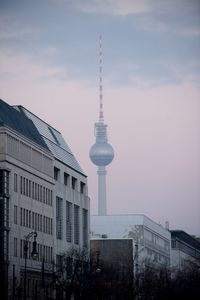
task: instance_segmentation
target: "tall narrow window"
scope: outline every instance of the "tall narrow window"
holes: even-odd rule
[[[79,244],[79,234],[80,236],[79,227],[79,223],[80,225],[79,218],[79,206],[75,205],[74,206],[74,242],[75,244]]]
[[[32,182],[32,198],[35,199],[35,184],[36,183]]]
[[[82,182],[80,182],[80,193],[85,194],[86,184]]]
[[[87,246],[88,244],[88,210],[84,209],[83,210],[83,246]]]
[[[28,196],[28,190],[29,184],[28,183],[28,179],[26,179],[26,185],[25,183],[26,187],[25,195]]]
[[[77,179],[74,177],[72,177],[72,189],[74,189],[74,191],[77,187]]]
[[[62,199],[58,197],[56,197],[56,235],[57,239],[62,239],[62,209],[63,211],[62,203]]]
[[[15,204],[14,207],[14,224],[17,224],[18,220],[18,215],[17,217],[18,209],[18,208]]]
[[[59,180],[59,174],[60,170],[58,168],[54,167],[54,178],[56,181]]]
[[[66,201],[66,238],[67,242],[72,242],[72,203],[71,203],[68,201]]]
[[[25,195],[25,191],[26,181],[25,177],[23,177],[23,189],[22,194]]]
[[[6,170],[0,170],[0,195],[8,195],[9,193],[9,172]]]
[[[21,175],[20,177],[20,192],[22,195],[23,191],[23,179]]]
[[[28,195],[31,199],[31,180],[29,180],[29,195]]]
[[[18,253],[17,255],[17,238],[14,238],[14,250],[13,248],[14,252],[13,255],[14,253],[14,257],[17,257]]]
[[[68,174],[64,172],[64,183],[66,186],[69,185],[69,174]]]
[[[14,175],[14,192],[18,192],[18,178],[16,172]]]

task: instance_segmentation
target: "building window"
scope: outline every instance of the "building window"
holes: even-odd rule
[[[26,180],[23,176],[23,189],[22,194],[25,195],[25,190]]]
[[[23,191],[23,180],[21,175],[20,177],[20,191],[21,195]]]
[[[83,210],[83,246],[87,246],[88,244],[88,210],[84,209]]]
[[[28,196],[28,190],[29,184],[28,183],[28,179],[26,179],[26,190],[25,195]]]
[[[31,199],[31,181],[29,179],[29,195],[28,195]]]
[[[8,195],[9,193],[9,172],[5,170],[0,170],[0,195]]]
[[[53,198],[53,191],[51,189],[50,194],[50,206],[52,206]]]
[[[17,258],[17,238],[14,238],[14,254],[13,252],[15,258],[16,256]]]
[[[68,201],[66,201],[66,238],[67,242],[72,242],[72,203],[71,203]]]
[[[80,224],[79,219],[79,206],[75,205],[74,206],[74,242],[75,244],[79,244],[79,222]]]
[[[64,172],[64,183],[66,186],[69,185],[69,174],[68,174]]]
[[[18,178],[16,172],[14,175],[14,192],[18,192]]]
[[[59,178],[59,174],[60,170],[58,168],[54,167],[54,179],[57,181]]]
[[[63,256],[61,255],[56,255],[56,268],[57,272],[62,272],[63,260]]]
[[[80,193],[85,194],[86,184],[82,182],[80,182]]]
[[[63,209],[62,204],[62,199],[58,197],[56,197],[56,235],[57,239],[62,239],[62,213]]]
[[[18,212],[18,208],[15,204],[14,206],[14,224],[17,224],[18,220],[17,215]]]
[[[176,240],[172,240],[171,242],[171,246],[172,248],[176,248]]]
[[[77,186],[77,179],[74,177],[72,177],[72,189],[74,189],[75,190]]]

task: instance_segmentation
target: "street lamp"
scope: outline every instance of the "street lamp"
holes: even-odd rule
[[[31,254],[31,257],[35,260],[37,259],[38,255],[37,248],[37,244],[36,240],[37,236],[37,232],[31,232],[26,236],[25,236],[24,253],[25,262],[24,279],[24,300],[26,300],[26,285],[27,277],[26,279],[27,275],[27,261],[28,245],[28,241],[32,238],[34,238],[33,242],[33,246]]]

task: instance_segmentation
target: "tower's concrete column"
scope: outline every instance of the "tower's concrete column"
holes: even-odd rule
[[[105,166],[99,166],[98,169],[97,173],[98,175],[98,215],[106,215],[107,213],[107,209],[106,205],[107,201],[106,200],[106,176],[107,172],[105,168]]]

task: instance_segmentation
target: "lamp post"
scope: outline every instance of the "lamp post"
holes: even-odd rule
[[[27,273],[27,261],[28,245],[28,241],[32,238],[34,238],[33,242],[33,246],[32,250],[31,255],[34,260],[37,259],[38,255],[37,248],[37,244],[36,240],[37,236],[37,232],[31,232],[26,236],[25,236],[24,253],[25,262],[24,279],[24,300],[26,300],[26,289]]]

